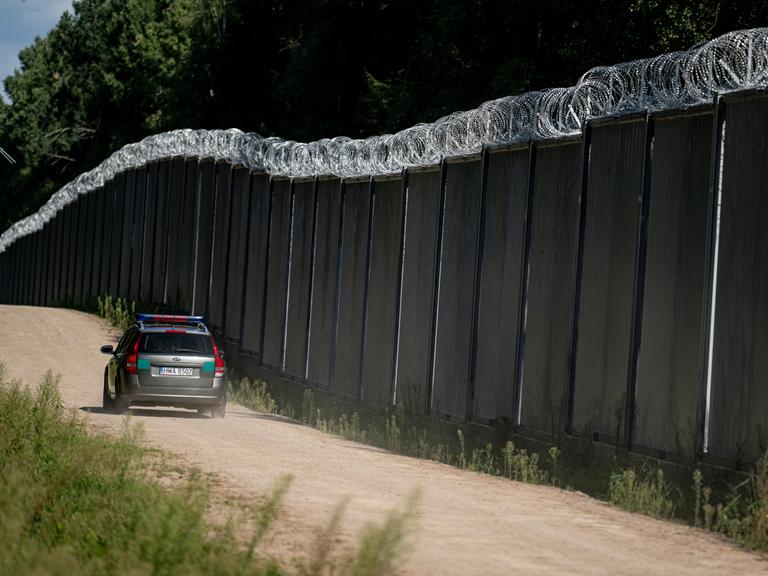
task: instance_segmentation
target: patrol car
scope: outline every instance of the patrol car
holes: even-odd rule
[[[111,356],[104,370],[103,391],[103,409],[123,413],[131,406],[169,406],[196,409],[199,413],[216,418],[224,418],[226,410],[226,368],[223,357],[201,316],[164,315],[160,314],[136,314],[136,320],[123,334],[116,348],[111,345],[101,346],[101,352]]]

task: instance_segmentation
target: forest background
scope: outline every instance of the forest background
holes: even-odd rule
[[[62,185],[98,164],[118,148],[151,134],[179,128],[229,128],[303,141],[341,135],[356,137],[392,132],[503,96],[552,87],[573,85],[587,69],[687,48],[729,31],[768,25],[768,2],[761,0],[365,0],[76,0],[46,37],[39,38],[19,54],[20,68],[4,80],[6,98],[0,97],[0,145],[16,159],[16,166],[0,159],[0,233],[17,220],[37,210]]]

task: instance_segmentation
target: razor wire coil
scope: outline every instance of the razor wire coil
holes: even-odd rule
[[[595,118],[684,108],[712,101],[715,95],[743,89],[768,87],[768,27],[728,33],[692,49],[590,70],[572,87],[551,89],[491,100],[472,110],[452,113],[432,123],[418,124],[396,133],[356,139],[341,136],[304,143],[246,133],[239,130],[202,130],[182,129],[150,136],[137,143],[126,145],[92,170],[82,174],[58,190],[39,211],[15,223],[0,236],[0,254],[17,239],[39,230],[62,208],[82,195],[97,189],[121,172],[159,160],[174,157],[212,158],[279,176],[294,178],[331,175],[343,178],[392,174],[407,168],[437,164],[442,158],[475,153],[484,145],[507,144],[543,139],[555,139],[579,135],[587,121]]]

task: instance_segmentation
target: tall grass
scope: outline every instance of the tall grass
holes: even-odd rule
[[[302,396],[301,413],[297,416],[292,407],[281,408],[270,394],[266,382],[244,378],[237,383],[230,382],[228,389],[230,399],[258,412],[272,414],[279,413],[324,432],[351,440],[370,444],[397,453],[435,461],[472,471],[505,477],[530,483],[560,485],[556,473],[561,453],[557,447],[548,449],[546,462],[542,463],[538,454],[517,447],[510,441],[500,447],[488,442],[478,446],[470,444],[462,429],[453,431],[454,436],[447,436],[444,431],[431,428],[428,420],[416,421],[399,406],[392,410],[385,410],[380,414],[366,414],[365,419],[357,412],[336,414],[328,413],[316,405],[313,390],[305,389]]]
[[[141,431],[129,425],[118,440],[88,434],[81,419],[63,409],[58,390],[58,379],[49,372],[34,392],[7,379],[0,363],[0,574],[137,575],[284,575],[286,568],[265,559],[270,555],[264,537],[279,514],[281,502],[291,480],[285,478],[260,505],[252,507],[251,517],[252,532],[246,539],[237,531],[242,522],[234,521],[213,525],[207,520],[208,496],[205,484],[193,474],[184,484],[167,490],[151,479],[145,452],[136,441]],[[353,552],[333,554],[334,537],[324,534],[331,545],[323,554],[295,560],[288,568],[300,574],[389,574],[396,570],[402,545],[413,514],[412,503],[403,512],[393,512],[384,524],[363,535],[359,545]]]
[[[612,474],[609,481],[608,500],[612,503],[620,507],[633,512],[639,512],[661,518],[673,518],[675,511],[675,504],[673,500],[673,487],[666,481],[663,471],[659,468],[653,474],[645,470],[638,474],[634,468],[629,468]]]
[[[108,294],[103,297],[97,297],[98,315],[106,320],[112,325],[122,331],[126,330],[134,321],[136,306],[135,302],[130,303],[125,299],[118,298],[114,299]]]

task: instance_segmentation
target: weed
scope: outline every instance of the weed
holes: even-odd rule
[[[693,474],[693,486],[695,503],[694,501],[694,526],[699,527],[701,526],[701,517],[702,495],[703,476],[701,470],[696,469]]]
[[[483,448],[473,450],[470,466],[470,470],[491,475],[498,475],[499,472],[495,465],[496,460],[493,451],[493,445],[489,443]]]
[[[706,530],[712,530],[713,526],[713,520],[715,512],[715,508],[710,502],[712,491],[710,487],[703,487],[702,492],[703,502],[704,526]]]
[[[369,525],[364,531],[359,548],[346,565],[346,574],[358,576],[374,576],[393,572],[397,567],[397,563],[404,553],[405,536],[413,521],[420,497],[420,492],[411,493],[404,511],[391,511],[382,525]]]
[[[385,422],[385,428],[386,448],[391,451],[396,452],[400,452],[401,444],[400,429],[398,425],[396,415],[392,414]]]
[[[672,488],[669,483],[665,480],[663,471],[659,468],[654,474],[646,473],[637,474],[633,467],[610,475],[608,498],[611,503],[633,512],[641,512],[655,517],[668,518],[674,516],[675,506],[671,498]]]
[[[277,403],[269,393],[266,382],[257,380],[252,381],[247,378],[242,378],[236,386],[233,386],[232,381],[228,382],[227,390],[229,399],[262,414],[273,414],[277,413]]]
[[[750,477],[751,501],[748,510],[749,521],[745,541],[748,546],[755,549],[768,550],[768,453],[767,451],[758,463],[755,473]]]
[[[535,453],[529,454],[527,450],[516,448],[512,441],[508,441],[505,445],[502,451],[504,466],[504,474],[508,479],[538,484],[548,483],[550,475],[539,467],[539,456]]]
[[[122,331],[126,330],[134,321],[136,305],[135,302],[128,303],[127,299],[118,298],[113,300],[112,296],[106,295],[103,297],[97,297],[98,315],[106,320],[113,326]]]

